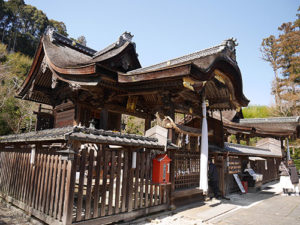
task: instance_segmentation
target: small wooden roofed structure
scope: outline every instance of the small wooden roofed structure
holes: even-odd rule
[[[300,137],[300,122],[299,117],[276,117],[272,118],[267,118],[245,119],[240,119],[239,122],[233,122],[226,120],[223,121],[224,127],[224,131],[225,137],[232,134],[236,135],[238,142],[242,139],[249,141],[249,138],[254,137],[273,138],[283,140],[286,138],[296,139]]]
[[[274,135],[274,137],[283,137],[300,138],[300,116],[295,116],[297,117],[278,117],[264,118],[242,119],[239,120],[239,124],[243,125],[244,126],[252,127],[256,129],[256,133],[262,136]]]
[[[209,103],[209,110],[223,110],[234,109],[247,106],[249,101],[245,98],[242,88],[242,77],[235,58],[235,41],[231,39],[225,41],[214,47],[145,68],[141,68],[135,49],[135,44],[131,41],[132,35],[124,33],[117,42],[98,52],[74,42],[50,29],[41,39],[31,69],[19,92],[17,97],[28,100],[50,105],[55,107],[69,100],[74,104],[83,103],[97,109],[106,109],[113,112],[124,113],[137,116],[141,118],[153,118],[157,111],[169,116],[171,111],[201,115],[201,96],[205,96]],[[134,108],[127,107],[133,102]]]
[[[293,138],[300,138],[300,116],[292,117],[280,117],[258,118],[250,118],[244,119],[242,111],[229,110],[227,111],[222,111],[221,114],[218,112],[213,112],[212,117],[223,121],[224,130],[226,135],[230,135],[232,134],[237,135],[243,138],[256,137],[261,137],[266,138],[268,137],[278,139],[283,139],[288,137]]]
[[[253,169],[255,173],[262,175],[262,181],[255,183],[251,182],[251,186],[249,183],[249,189],[255,190],[257,185],[259,187],[263,183],[267,183],[279,179],[279,170],[278,172],[279,165],[282,159],[281,151],[273,151],[269,149],[255,147],[229,143],[224,143],[224,148],[220,148],[216,146],[212,145],[209,146],[211,156],[214,157],[217,167],[218,168],[223,168],[222,170],[218,169],[220,180],[221,193],[226,194],[233,192],[240,191],[238,186],[232,174],[240,174],[242,177],[246,175],[244,172],[248,164]],[[224,169],[224,160],[226,165]]]

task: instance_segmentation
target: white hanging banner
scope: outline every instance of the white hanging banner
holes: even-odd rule
[[[132,168],[135,169],[136,167],[136,160],[137,152],[132,152]]]
[[[189,135],[187,134],[186,133],[185,144],[188,144],[189,142]]]
[[[32,147],[31,151],[30,164],[35,164],[35,157],[36,151],[35,147]]]
[[[206,194],[208,190],[208,131],[206,115],[206,105],[205,100],[203,100],[202,105],[202,113],[203,117],[202,126],[201,147],[200,166],[200,183],[199,188]]]
[[[289,140],[287,137],[286,141],[287,147],[287,160],[291,160],[290,152],[289,147]]]

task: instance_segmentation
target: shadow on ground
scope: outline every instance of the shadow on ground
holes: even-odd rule
[[[236,193],[229,195],[230,200],[222,200],[222,203],[234,204],[234,205],[246,207],[261,201],[271,198],[280,194],[280,189],[278,188],[279,184],[279,181],[276,181],[272,182],[262,186],[262,190],[254,193],[248,193],[244,194]]]

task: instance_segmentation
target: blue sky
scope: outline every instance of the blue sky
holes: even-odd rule
[[[86,37],[88,46],[98,51],[116,41],[121,34],[125,31],[131,32],[134,36],[133,41],[136,43],[140,61],[143,67],[187,54],[219,44],[224,40],[232,37],[236,38],[239,44],[237,48],[237,60],[242,73],[244,93],[252,105],[270,105],[274,102],[271,93],[271,82],[273,78],[273,73],[269,64],[261,59],[260,46],[262,39],[272,34],[277,34],[277,28],[284,22],[295,21],[300,1],[292,0],[254,0],[248,1],[226,0],[205,1],[201,0],[188,0],[184,1],[174,0],[118,0],[103,1],[99,0],[55,0],[47,1],[25,0],[25,4],[31,4],[44,11],[49,18],[62,21],[66,24],[69,36],[76,38],[82,35]]]

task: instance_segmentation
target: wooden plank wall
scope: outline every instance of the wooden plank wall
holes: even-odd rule
[[[115,221],[113,216],[122,213],[129,213],[137,210],[168,203],[169,193],[169,188],[163,185],[156,185],[151,183],[152,159],[149,151],[143,152],[137,152],[137,160],[135,169],[132,168],[132,151],[125,149],[108,149],[106,146],[98,145],[97,150],[91,149],[82,149],[76,163],[76,179],[75,184],[73,220],[74,223],[91,219],[103,217],[106,218],[112,218],[111,221]]]
[[[17,205],[26,211],[30,210],[31,213],[42,220],[53,223],[61,221],[63,216],[63,206],[65,202],[65,193],[66,177],[68,165],[68,161],[62,161],[61,156],[52,154],[41,149],[37,150],[34,167],[30,162],[31,149],[27,146],[19,149],[15,148],[8,151],[0,151],[0,190],[2,197],[9,197],[15,201],[22,204]]]

